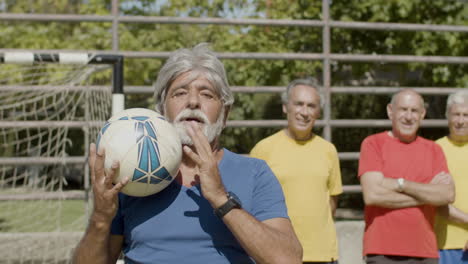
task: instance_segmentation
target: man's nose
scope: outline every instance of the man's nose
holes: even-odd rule
[[[410,110],[408,110],[404,112],[404,117],[407,121],[408,120],[412,119],[413,115],[413,112]]]
[[[468,118],[461,116],[456,116],[454,119],[455,123],[459,126],[460,126],[460,127],[465,125],[466,126],[468,122]]]
[[[199,108],[200,106],[200,99],[198,93],[194,92],[189,92],[188,100],[187,104],[188,108],[193,109]]]
[[[307,106],[301,106],[299,110],[299,113],[304,116],[310,115],[309,114],[309,110]]]

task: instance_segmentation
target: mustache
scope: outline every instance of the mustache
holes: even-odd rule
[[[178,123],[184,120],[189,119],[196,119],[201,121],[205,124],[210,124],[210,122],[208,118],[202,111],[197,109],[193,110],[189,109],[184,109],[177,115],[174,121],[176,123]]]

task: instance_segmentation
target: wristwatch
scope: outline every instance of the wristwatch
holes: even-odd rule
[[[236,208],[242,208],[242,206],[241,202],[237,196],[233,193],[232,192],[228,192],[227,195],[228,200],[222,205],[216,209],[214,211],[217,217],[221,218],[233,209]]]
[[[405,179],[403,178],[399,178],[397,179],[398,187],[398,192],[403,192],[404,182],[405,184]]]

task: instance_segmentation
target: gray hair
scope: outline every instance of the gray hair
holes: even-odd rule
[[[311,87],[315,89],[319,96],[320,104],[322,108],[324,103],[324,98],[323,94],[320,89],[317,80],[314,78],[308,78],[306,79],[296,79],[289,83],[289,84],[286,88],[286,89],[281,95],[281,99],[283,104],[287,104],[289,99],[289,96],[291,89],[295,87],[295,86],[302,85]]]
[[[175,79],[184,73],[192,71],[203,75],[214,87],[218,91],[225,106],[229,106],[233,104],[234,98],[230,89],[223,64],[210,49],[208,43],[200,43],[192,49],[181,49],[174,51],[160,70],[156,81],[154,85],[154,96],[156,105],[155,109],[161,113],[164,113],[164,102],[165,104],[167,90]]]
[[[445,112],[447,119],[449,116],[449,114],[451,106],[455,104],[468,104],[468,90],[462,90],[460,91],[455,92],[451,94],[450,94],[447,100],[446,109],[446,114]]]

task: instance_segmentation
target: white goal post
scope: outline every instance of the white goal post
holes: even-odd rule
[[[68,263],[73,249],[87,220],[86,214],[74,215],[75,219],[67,219],[70,208],[69,200],[80,201],[85,209],[89,188],[88,169],[86,164],[89,142],[94,141],[101,126],[111,115],[124,109],[123,78],[123,56],[106,54],[67,53],[39,54],[24,52],[0,52],[0,242],[0,259],[17,263]],[[81,189],[70,189],[70,180],[81,176]]]

